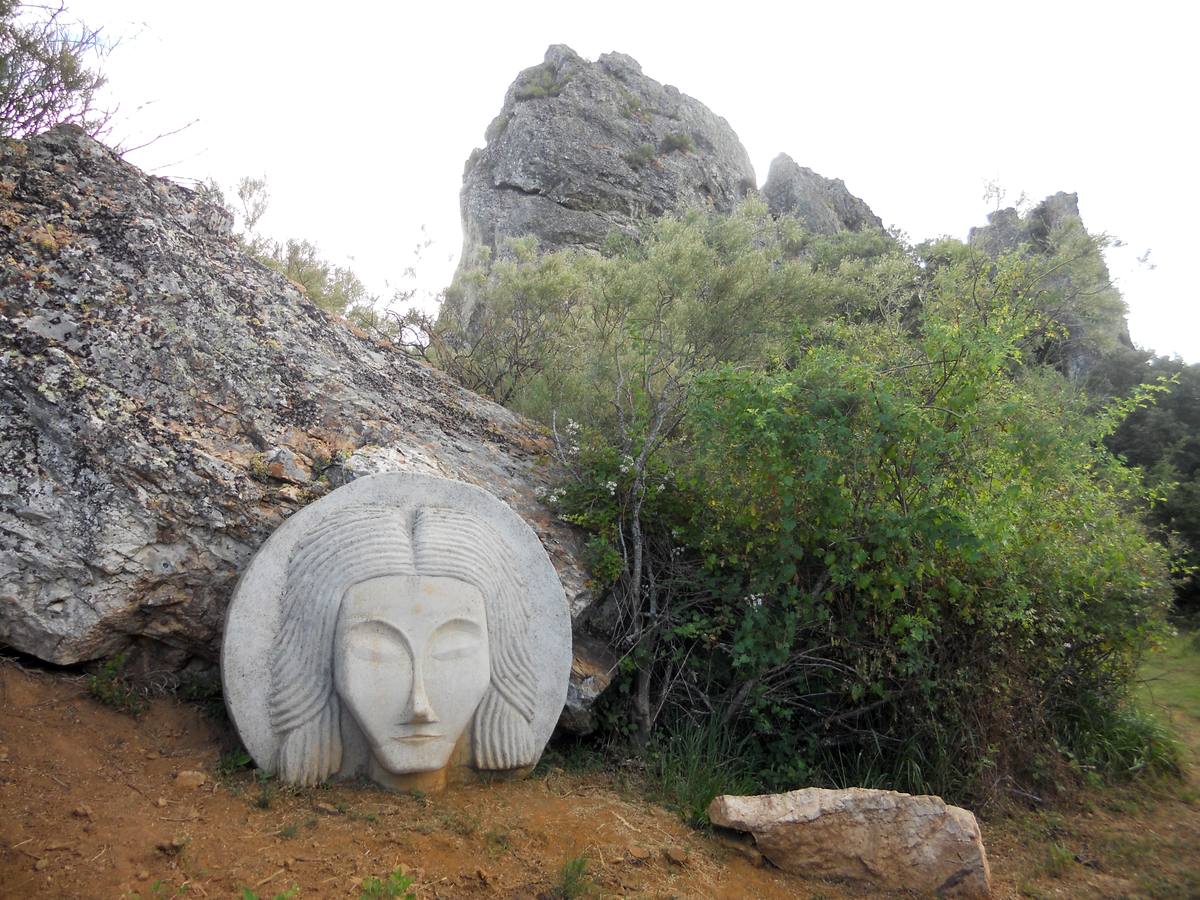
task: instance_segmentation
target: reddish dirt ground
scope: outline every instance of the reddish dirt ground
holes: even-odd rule
[[[674,814],[620,791],[609,778],[552,772],[521,782],[458,788],[430,797],[389,794],[365,785],[306,790],[263,788],[245,770],[223,777],[218,770],[225,729],[192,704],[157,698],[139,719],[106,707],[89,697],[84,678],[24,669],[12,662],[0,662],[0,894],[6,897],[240,897],[246,887],[267,899],[296,885],[299,897],[359,896],[363,880],[406,866],[418,897],[549,897],[565,860],[584,854],[594,896],[695,897],[797,897],[795,880],[771,868],[758,868],[734,851],[683,825]],[[184,787],[175,777],[182,771],[201,771],[207,779],[200,787]],[[814,885],[824,895],[841,895],[840,889]]]
[[[644,801],[636,786],[617,775],[583,775],[551,769],[525,781],[455,788],[437,796],[413,797],[355,785],[299,790],[259,784],[247,769],[221,774],[221,749],[233,746],[227,726],[197,705],[161,697],[139,718],[103,706],[89,695],[84,676],[44,671],[0,659],[0,897],[75,898],[242,897],[246,888],[264,900],[295,887],[297,897],[359,897],[364,879],[405,867],[418,898],[552,898],[565,861],[582,855],[587,858],[587,897],[761,898],[865,896],[860,889],[786,875],[684,825],[676,814]],[[1200,897],[1200,811],[1194,767],[1190,779],[1097,792],[1068,808],[1022,813],[981,823],[997,897]],[[186,786],[175,776],[196,770],[206,777],[201,786]]]

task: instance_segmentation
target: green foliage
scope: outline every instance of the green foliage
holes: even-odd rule
[[[93,136],[102,131],[108,120],[108,114],[96,109],[95,103],[104,79],[95,69],[105,51],[99,32],[71,19],[64,7],[0,0],[0,137],[20,138],[63,123],[77,123]]]
[[[627,119],[640,122],[650,122],[650,116],[640,98],[623,86],[618,86],[621,113]]]
[[[363,880],[360,900],[378,900],[378,898],[403,898],[403,900],[415,900],[416,894],[409,890],[413,882],[412,877],[404,875],[401,868],[397,868],[382,879],[375,876],[370,876]]]
[[[1075,862],[1075,855],[1070,849],[1059,844],[1052,844],[1047,852],[1044,869],[1049,876],[1056,878],[1064,877]]]
[[[649,164],[656,158],[657,154],[655,147],[651,144],[646,143],[640,145],[633,150],[623,154],[622,158],[633,170],[637,171]]]
[[[258,786],[258,793],[255,799],[254,803],[257,808],[265,810],[270,808],[276,794],[276,786],[273,780],[275,775],[260,769],[255,769],[254,774],[255,782]]]
[[[200,191],[209,202],[226,210],[239,225],[237,239],[246,255],[284,276],[318,306],[335,315],[342,316],[360,324],[375,322],[373,308],[377,299],[350,268],[333,264],[324,258],[319,247],[307,240],[289,239],[282,242],[272,240],[258,233],[257,226],[269,207],[269,191],[264,178],[242,177],[235,190],[238,206],[229,201],[218,184],[210,181],[200,186]]]
[[[661,140],[659,146],[659,151],[664,154],[668,154],[674,152],[681,152],[690,153],[695,150],[695,142],[691,136],[683,133],[667,133]]]
[[[121,653],[102,663],[98,670],[89,676],[87,682],[89,694],[98,701],[119,711],[128,713],[136,717],[144,713],[148,706],[145,692],[134,686],[124,674],[123,670],[126,660],[126,654]]]
[[[1097,376],[1111,390],[1130,390],[1134,385],[1150,382],[1165,386],[1156,403],[1134,410],[1105,441],[1112,451],[1146,470],[1160,501],[1150,509],[1149,519],[1168,544],[1177,547],[1180,555],[1176,583],[1178,602],[1185,609],[1200,609],[1200,365],[1188,365],[1177,359],[1155,358],[1147,361],[1144,354],[1129,353],[1111,356]]]
[[[559,77],[553,65],[547,62],[525,71],[514,92],[514,98],[517,102],[549,97],[557,97],[571,80],[569,75]]]
[[[282,892],[277,893],[272,896],[271,900],[292,900],[299,895],[299,885],[293,885],[292,887]],[[259,896],[256,892],[249,888],[243,888],[241,896],[241,900],[259,900]]]
[[[587,856],[580,855],[566,860],[560,870],[557,881],[550,892],[550,896],[556,900],[574,900],[595,894],[595,887],[587,873]]]
[[[223,777],[228,777],[251,765],[252,759],[244,749],[239,748],[232,751],[221,754],[217,767],[218,774]]]
[[[751,769],[753,757],[747,753],[746,740],[735,733],[720,717],[710,716],[698,722],[667,722],[648,748],[646,774],[659,799],[676,809],[688,823],[702,828],[709,824],[707,809],[714,797],[724,794],[744,795],[756,793],[762,785]]]
[[[545,499],[563,517],[587,530],[593,578],[606,595],[597,616],[626,660],[616,690],[623,709],[607,725],[658,755],[657,778],[691,818],[701,819],[711,789],[704,760],[730,749],[705,745],[688,723],[718,718],[746,769],[724,768],[773,790],[802,783],[871,784],[972,800],[1014,784],[1056,784],[1069,772],[1127,773],[1171,768],[1175,752],[1161,733],[1130,712],[1127,689],[1141,655],[1157,639],[1168,592],[1166,555],[1137,522],[1148,491],[1103,444],[1130,411],[1145,406],[1151,390],[1132,390],[1101,408],[1055,369],[1050,348],[1070,336],[1062,277],[1078,287],[1096,251],[1072,239],[1046,256],[1019,252],[995,258],[953,240],[909,248],[878,231],[818,237],[750,202],[728,218],[693,214],[659,220],[639,242],[614,241],[603,254],[536,254],[532,244],[515,246],[515,258],[472,276],[484,310],[481,329],[468,338],[457,322],[431,343],[443,368],[550,427],[566,478]]]

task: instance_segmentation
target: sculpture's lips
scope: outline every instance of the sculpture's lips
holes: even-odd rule
[[[397,742],[402,742],[421,743],[429,741],[439,740],[444,736],[439,733],[412,733],[412,734],[396,736],[392,739]]]

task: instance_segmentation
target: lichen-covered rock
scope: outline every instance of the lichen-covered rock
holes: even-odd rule
[[[507,91],[501,112],[486,130],[487,147],[473,151],[466,165],[461,200],[464,240],[460,271],[479,265],[482,256],[503,252],[506,239],[533,235],[544,252],[565,248],[600,248],[612,231],[632,233],[648,219],[701,204],[726,212],[757,185],[747,153],[728,123],[695,99],[645,76],[636,60],[619,53],[604,54],[595,62],[586,61],[564,45],[550,46],[542,64],[523,71]],[[450,298],[448,309],[467,328],[477,300],[468,286]]]
[[[969,811],[945,804],[940,798],[858,788],[839,790],[808,788],[783,794],[715,797],[707,811],[713,825],[753,834],[757,848],[778,868],[803,876],[860,882],[879,889],[912,891],[922,895],[982,897],[990,894],[990,873],[976,818]]]
[[[577,534],[540,505],[534,493],[551,479],[545,433],[515,415],[456,386],[444,375],[325,314],[278,275],[243,255],[229,235],[228,218],[185,189],[135,169],[73,127],[60,127],[25,142],[0,142],[0,633],[0,643],[56,664],[99,659],[129,648],[160,670],[215,663],[227,603],[239,574],[258,546],[290,514],[336,485],[368,472],[404,470],[427,472],[479,485],[506,502],[535,529],[559,573],[574,617],[590,603]]]
[[[776,216],[792,215],[813,232],[830,235],[843,231],[857,231],[867,228],[883,229],[883,224],[866,203],[849,192],[841,179],[828,179],[796,163],[786,154],[780,154],[772,162],[762,194],[772,214]]]

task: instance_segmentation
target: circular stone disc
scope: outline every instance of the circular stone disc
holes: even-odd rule
[[[257,552],[238,582],[227,613],[221,656],[225,705],[244,744],[260,768],[273,771],[280,739],[272,728],[268,708],[272,685],[272,652],[278,641],[281,601],[293,548],[307,535],[355,506],[385,507],[412,515],[421,507],[446,508],[475,518],[498,538],[523,583],[529,606],[526,639],[535,683],[531,732],[539,757],[564,707],[571,663],[571,626],[564,590],[547,553],[533,530],[509,506],[481,488],[456,481],[415,473],[386,473],[358,478],[298,511],[278,528]],[[361,754],[362,737],[347,736],[349,755],[357,739]],[[348,774],[345,762],[340,774]]]

